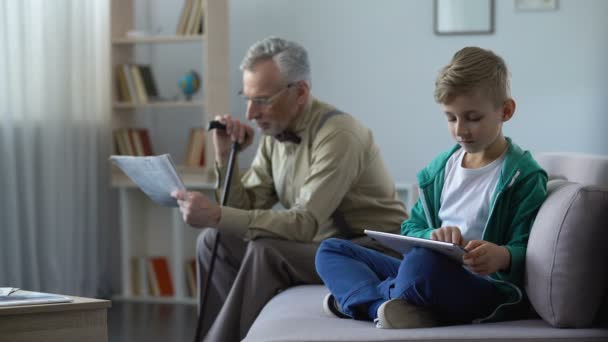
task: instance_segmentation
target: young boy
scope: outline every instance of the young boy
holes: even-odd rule
[[[503,59],[490,51],[475,47],[466,47],[455,54],[449,64],[442,69],[436,81],[435,99],[440,104],[448,122],[448,128],[457,143],[452,149],[439,155],[417,175],[420,193],[409,220],[402,222],[401,233],[405,235],[459,244],[467,250],[462,265],[443,255],[425,248],[414,248],[400,260],[354,244],[346,240],[328,239],[321,244],[316,256],[317,271],[331,292],[324,300],[324,311],[335,316],[374,321],[379,328],[409,328],[510,319],[522,314],[527,302],[523,287],[526,247],[532,222],[546,195],[547,175],[531,156],[502,134],[502,124],[513,117],[516,105],[510,94],[508,69]]]

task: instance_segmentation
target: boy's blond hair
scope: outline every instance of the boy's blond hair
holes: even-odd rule
[[[465,47],[454,54],[452,61],[441,70],[436,80],[434,97],[436,102],[445,104],[451,101],[455,96],[464,95],[471,95],[478,91],[483,96],[491,100],[496,108],[503,104],[510,96],[510,89],[509,72],[505,62],[501,57],[489,50],[482,49],[478,47]]]

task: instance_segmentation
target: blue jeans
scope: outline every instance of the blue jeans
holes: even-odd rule
[[[448,324],[469,323],[475,319],[489,316],[505,299],[499,291],[490,281],[470,272],[446,256],[425,248],[415,248],[404,256],[403,260],[398,259],[358,245],[350,241],[333,238],[324,241],[319,247],[316,257],[316,270],[336,299],[344,313],[356,319],[371,320],[377,318],[377,309],[384,302],[391,299],[402,298],[410,304],[427,308],[436,314],[438,319]]]

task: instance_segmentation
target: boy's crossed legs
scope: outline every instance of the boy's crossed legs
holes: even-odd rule
[[[503,296],[491,282],[466,270],[459,264],[440,254],[424,248],[415,248],[400,260],[355,244],[348,240],[326,239],[319,248],[316,259],[317,271],[337,301],[342,312],[351,317],[362,320],[376,320],[378,316],[378,308],[385,302],[395,299],[403,300],[414,306],[431,311],[437,320],[445,324],[469,323],[476,319],[490,315],[497,306],[504,300]],[[409,317],[391,317],[391,320],[407,320]]]

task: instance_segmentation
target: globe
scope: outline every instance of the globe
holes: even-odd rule
[[[196,93],[200,88],[200,78],[198,74],[194,71],[190,71],[184,75],[179,79],[177,84],[180,89],[186,98],[187,100],[191,100],[192,95]]]

